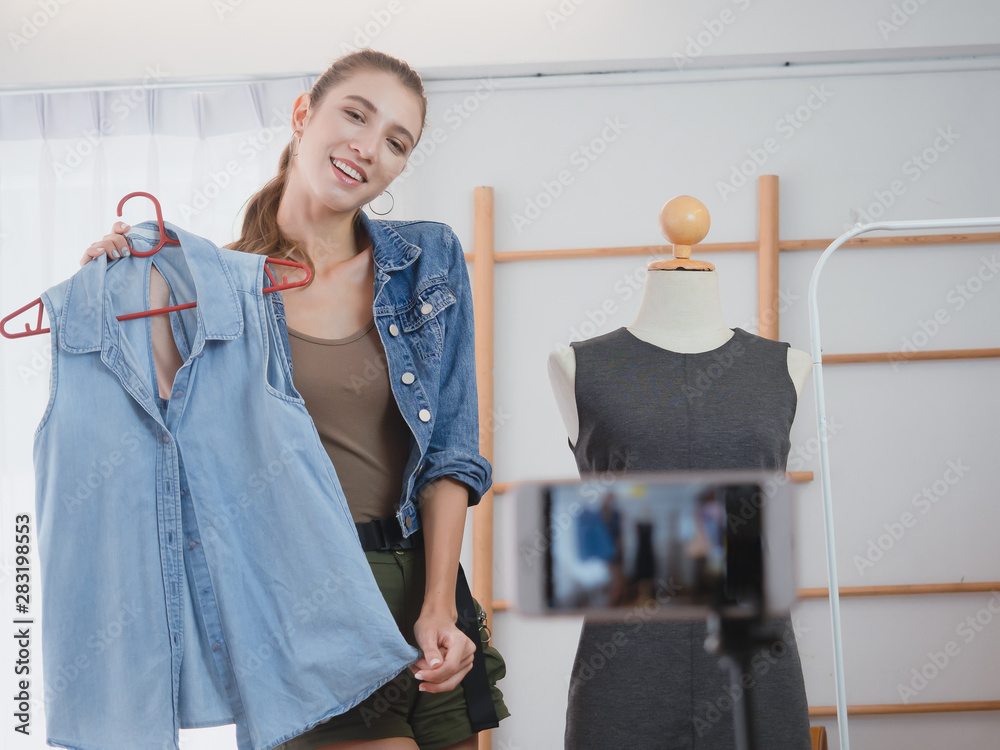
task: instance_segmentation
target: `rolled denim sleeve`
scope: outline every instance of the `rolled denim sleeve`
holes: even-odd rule
[[[450,229],[447,241],[450,263],[448,282],[457,300],[445,310],[444,335],[436,416],[429,446],[416,480],[414,496],[419,499],[427,485],[445,475],[465,483],[469,492],[469,507],[478,504],[484,494],[492,485],[492,465],[480,453],[479,407],[476,375],[473,301],[469,276],[462,245]]]

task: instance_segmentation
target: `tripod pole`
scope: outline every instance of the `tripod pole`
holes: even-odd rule
[[[756,745],[750,688],[743,689],[741,683],[742,675],[748,665],[748,652],[740,653],[723,653],[720,657],[720,666],[728,668],[731,680],[731,697],[733,697],[733,711],[735,746],[736,750],[756,750]]]
[[[754,647],[769,643],[772,639],[753,633],[754,623],[746,620],[722,618],[714,611],[707,619],[708,635],[704,646],[708,652],[718,654],[720,667],[729,669],[733,707],[735,750],[756,750],[756,735],[754,719],[752,683],[745,689],[742,684],[742,675],[749,672]]]

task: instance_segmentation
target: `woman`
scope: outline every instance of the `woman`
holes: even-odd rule
[[[282,292],[295,383],[333,461],[361,537],[390,537],[392,547],[365,552],[381,589],[405,637],[422,651],[422,658],[360,705],[280,745],[281,750],[476,750],[477,734],[468,714],[463,679],[472,670],[475,645],[457,626],[456,583],[466,510],[489,487],[491,466],[479,455],[471,298],[462,249],[448,226],[435,222],[388,222],[367,219],[360,208],[376,197],[401,173],[423,130],[427,102],[420,77],[405,62],[367,48],[338,58],[293,105],[293,138],[281,155],[278,174],[249,202],[240,239],[225,247],[305,262],[314,273],[309,285]],[[158,379],[166,393],[182,362],[165,315],[151,318]],[[504,675],[505,666],[497,650],[484,646],[488,687],[480,683],[488,707],[491,697],[498,719],[510,716],[495,682]],[[105,252],[110,259],[126,254],[125,225],[119,221],[112,232],[86,250],[81,265]],[[165,304],[169,293],[161,277],[153,273],[152,305]],[[415,439],[426,428],[430,439]]]

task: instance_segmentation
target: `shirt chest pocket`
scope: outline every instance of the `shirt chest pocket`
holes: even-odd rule
[[[443,311],[456,302],[456,296],[450,287],[442,280],[429,285],[416,295],[408,306],[397,312],[400,328],[417,354],[425,363],[436,363],[440,361],[444,342]]]

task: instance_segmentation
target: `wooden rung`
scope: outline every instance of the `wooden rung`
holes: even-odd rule
[[[971,701],[969,702],[932,703],[890,704],[879,704],[847,706],[847,715],[882,715],[981,711],[993,711],[1000,710],[1000,701]],[[815,706],[808,709],[809,717],[827,717],[836,716],[836,706]]]
[[[494,252],[494,262],[633,256],[672,257],[673,245],[643,245],[614,247],[511,251]],[[844,243],[843,248],[907,246],[911,247],[993,243],[1000,242],[1000,233],[996,232],[975,233],[916,235],[868,237],[857,237]],[[755,252],[759,250],[759,242],[700,243],[696,246],[698,253],[738,252]],[[825,250],[835,239],[779,240],[778,247],[779,251]],[[472,253],[465,253],[467,263],[472,263],[474,259]]]
[[[1000,357],[1000,348],[980,348],[974,349],[936,350],[912,352],[882,352],[847,354],[824,354],[822,360],[824,364],[867,363],[880,362],[905,362],[923,360],[944,360],[986,358],[993,358]]]
[[[893,585],[854,587],[839,587],[839,597],[893,596],[900,595],[913,595],[990,592],[1000,591],[1000,582],[988,582],[925,584]],[[803,599],[826,598],[829,594],[829,588],[824,587],[799,589],[798,596]]]
[[[880,236],[876,237],[866,236],[853,238],[843,244],[842,248],[901,246],[927,246],[994,243],[1000,241],[1000,231],[979,233]],[[779,249],[783,251],[814,250],[825,250],[834,240],[818,240],[780,241]]]
[[[1000,582],[975,582],[967,583],[923,584],[897,585],[858,587],[843,587],[839,589],[841,597],[856,597],[968,593],[983,593],[1000,592]],[[827,598],[829,589],[825,588],[807,588],[798,590],[798,598],[803,599]],[[508,600],[494,600],[493,605],[494,611],[506,611],[510,609]]]

